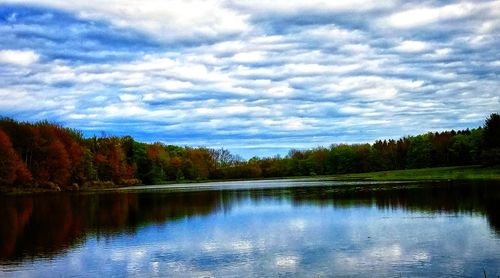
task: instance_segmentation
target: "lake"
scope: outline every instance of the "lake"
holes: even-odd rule
[[[304,179],[151,186],[89,192],[69,192],[28,195],[0,196],[0,276],[46,277],[91,276],[204,277],[295,276],[304,277],[359,276],[382,277],[437,277],[442,276],[475,277],[497,277],[500,273],[500,184],[491,182],[477,183],[455,182],[412,183],[404,182],[377,183]]]

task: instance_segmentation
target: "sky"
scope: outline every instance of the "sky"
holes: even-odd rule
[[[500,1],[396,1],[354,0],[350,1],[286,0],[263,1],[203,0],[149,0],[72,1],[60,0],[18,1],[0,0],[0,115],[24,121],[46,120],[82,130],[85,135],[131,135],[138,141],[228,149],[245,158],[287,153],[290,148],[326,147],[334,143],[358,143],[435,131],[479,127],[489,114],[500,111]]]

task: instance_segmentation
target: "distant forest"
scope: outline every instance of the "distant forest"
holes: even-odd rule
[[[63,127],[46,121],[36,123],[20,122],[7,118],[0,118],[0,186],[60,188],[145,184],[156,184],[170,181],[262,178],[325,175],[444,166],[471,165],[491,165],[500,164],[500,114],[491,114],[482,127],[457,131],[431,132],[421,135],[404,137],[397,140],[379,140],[372,144],[337,144],[305,150],[292,149],[285,157],[254,158],[244,160],[225,149],[219,149],[183,147],[158,143],[144,143],[135,141],[132,137],[99,137],[85,138],[80,131]]]

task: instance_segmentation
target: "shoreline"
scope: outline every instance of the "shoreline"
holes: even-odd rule
[[[357,173],[331,175],[311,176],[273,177],[268,178],[248,179],[194,180],[188,180],[170,181],[156,185],[195,184],[221,182],[253,181],[262,180],[283,180],[288,179],[293,180],[304,179],[332,181],[408,181],[466,181],[500,181],[500,166],[488,167],[477,166],[467,166],[445,167],[426,168],[384,171],[377,172]],[[103,182],[102,186],[83,187],[77,190],[62,187],[60,191],[49,188],[33,187],[23,187],[25,188],[0,186],[0,195],[36,194],[60,192],[89,192],[115,189],[124,187],[132,189],[137,186],[116,185],[111,186],[109,182]],[[154,185],[143,185],[138,186],[145,187]]]

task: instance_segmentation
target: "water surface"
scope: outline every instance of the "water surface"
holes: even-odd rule
[[[492,278],[500,274],[500,184],[486,183],[387,183],[343,182],[312,180],[280,180],[143,187],[88,193],[65,193],[10,196],[0,196],[0,276],[34,276],[38,277],[81,276],[152,276],[199,277],[292,276],[321,277],[338,276],[433,277],[442,276],[479,277],[486,271]]]

